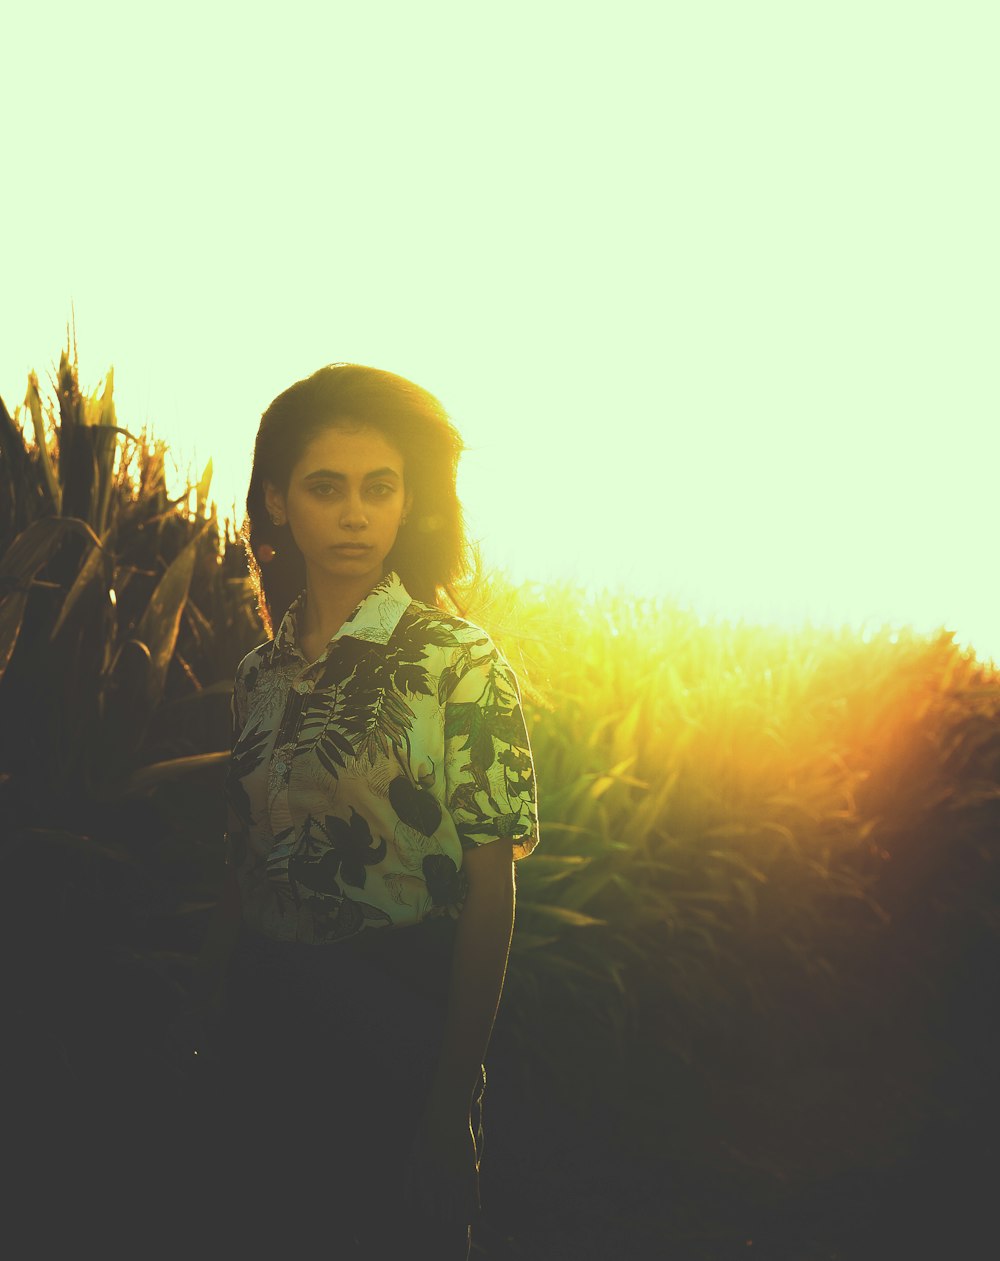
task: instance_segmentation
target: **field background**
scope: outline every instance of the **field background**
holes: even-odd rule
[[[696,618],[665,601],[594,595],[570,584],[515,585],[496,572],[469,593],[469,617],[490,629],[520,676],[538,778],[542,842],[518,868],[517,927],[495,1037],[498,1058],[487,1101],[483,1248],[492,1257],[606,1257],[620,1251],[683,1258],[863,1258],[951,1248],[985,1224],[996,1168],[1000,677],[943,635],[794,632]],[[64,1204],[75,1189],[98,1213],[140,1192],[170,1204],[171,1165],[156,1153],[157,1129],[190,1098],[192,1072],[168,1038],[221,878],[229,697],[236,662],[262,639],[233,525],[210,503],[211,463],[179,500],[166,498],[162,443],[118,425],[110,378],[103,393],[81,394],[75,364],[64,352],[52,403],[31,379],[23,408],[0,407],[0,855],[4,876],[5,1070],[24,1185]]]

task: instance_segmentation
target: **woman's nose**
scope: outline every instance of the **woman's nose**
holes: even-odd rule
[[[367,524],[367,518],[363,502],[360,497],[349,496],[345,501],[342,516],[342,522],[346,525],[357,527]]]

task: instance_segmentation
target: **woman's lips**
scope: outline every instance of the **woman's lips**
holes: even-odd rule
[[[371,545],[363,544],[342,544],[333,546],[333,550],[358,553],[370,550]]]

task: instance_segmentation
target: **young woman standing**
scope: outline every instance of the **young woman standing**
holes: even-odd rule
[[[265,1228],[322,1242],[324,1256],[467,1258],[478,1211],[486,1054],[503,985],[514,920],[514,862],[531,854],[538,841],[534,770],[515,674],[486,631],[441,606],[466,566],[466,541],[455,479],[462,442],[437,398],[400,376],[360,365],[333,363],[289,387],[270,404],[259,425],[242,535],[267,640],[239,663],[232,700],[233,744],[227,783],[228,832],[225,886],[199,961],[191,999],[204,1013],[216,1012],[225,1142],[217,1170],[249,1239]]]

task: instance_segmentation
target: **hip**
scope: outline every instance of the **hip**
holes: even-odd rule
[[[266,938],[243,926],[227,974],[224,1020],[229,1045],[244,1052],[276,1058],[318,1056],[326,1061],[361,1057],[370,1069],[425,1074],[438,1055],[447,1011],[456,921],[436,919],[403,928],[373,930],[333,944],[286,942]]]

